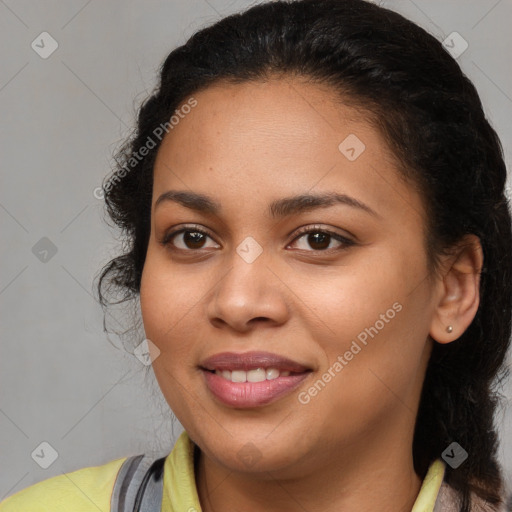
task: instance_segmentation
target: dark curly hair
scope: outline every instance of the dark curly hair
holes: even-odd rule
[[[423,386],[414,435],[413,452],[415,471],[424,478],[429,465],[455,440],[469,452],[469,457],[458,469],[446,468],[446,482],[460,493],[460,512],[470,512],[474,493],[494,507],[501,503],[504,489],[503,473],[497,460],[498,438],[493,418],[502,397],[497,387],[509,373],[504,362],[510,342],[512,315],[512,242],[510,206],[505,195],[506,172],[501,143],[485,116],[477,91],[452,57],[432,35],[395,12],[361,0],[300,0],[267,2],[225,18],[195,33],[185,44],[173,50],[162,65],[157,89],[140,107],[136,130],[116,155],[116,169],[102,183],[107,213],[124,235],[123,253],[109,262],[100,272],[97,289],[104,311],[114,303],[108,296],[121,293],[118,304],[138,296],[150,231],[153,167],[160,139],[141,158],[139,151],[155,134],[193,94],[221,80],[233,83],[262,80],[281,75],[298,76],[338,91],[343,102],[358,106],[382,133],[397,159],[401,175],[420,189],[427,210],[427,253],[431,273],[439,269],[440,257],[470,233],[479,236],[485,258],[480,281],[480,304],[473,322],[457,340],[447,344],[434,343]]]

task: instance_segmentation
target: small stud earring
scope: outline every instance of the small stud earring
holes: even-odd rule
[[[446,332],[451,333],[453,331],[453,327],[451,325],[446,328]]]

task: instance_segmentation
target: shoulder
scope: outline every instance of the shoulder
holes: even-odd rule
[[[111,495],[114,483],[120,468],[127,457],[123,457],[98,466],[84,468],[52,477],[32,485],[12,495],[0,502],[0,512],[58,512],[62,511],[85,512],[109,511]]]

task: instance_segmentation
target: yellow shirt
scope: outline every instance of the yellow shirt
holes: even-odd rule
[[[34,484],[22,490],[0,502],[0,512],[109,512],[111,496],[115,479],[126,457],[111,461],[101,466],[83,468],[72,472],[59,475]],[[178,439],[173,449],[165,460],[164,469],[163,494],[161,512],[201,512],[195,481],[193,462],[193,444],[185,430]],[[437,459],[430,466],[411,512],[433,512],[435,502],[444,477],[445,465],[441,459]]]

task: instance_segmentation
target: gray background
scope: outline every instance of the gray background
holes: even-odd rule
[[[153,375],[139,360],[123,351],[120,341],[113,336],[110,345],[102,331],[102,312],[92,295],[93,276],[116,251],[115,233],[103,222],[102,203],[93,193],[110,169],[112,152],[133,126],[135,109],[155,85],[157,68],[171,49],[184,42],[195,30],[254,2],[238,0],[65,1],[0,0],[0,103],[1,185],[0,192],[1,252],[0,299],[2,312],[0,374],[0,500],[38,481],[63,473],[141,452],[168,453],[182,427],[174,422]],[[512,0],[449,1],[439,0],[391,0],[380,3],[404,14],[442,40],[457,30],[470,46],[457,60],[480,92],[489,119],[501,137],[510,170],[512,102],[511,39]],[[500,457],[512,482],[512,415],[510,406],[497,417],[502,441]],[[60,46],[48,59],[42,59],[30,46],[42,31],[48,31]],[[42,469],[30,455],[46,440],[59,454],[47,469]],[[58,250],[42,262],[32,248],[45,236]],[[512,385],[509,381],[503,391],[511,401]]]

